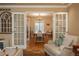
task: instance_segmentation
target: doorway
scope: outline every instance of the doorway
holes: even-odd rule
[[[48,43],[49,40],[52,40],[53,36],[52,38],[53,34],[53,32],[52,27],[53,29],[52,24],[53,24],[52,19],[52,14],[50,13],[41,13],[37,12],[39,13],[28,13],[27,16],[27,26],[28,40],[28,45],[27,46],[31,49],[33,49],[38,50],[43,49],[44,45],[44,44]],[[40,34],[39,35],[39,33],[40,33]]]

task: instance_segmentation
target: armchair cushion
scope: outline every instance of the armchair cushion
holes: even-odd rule
[[[55,55],[60,55],[61,51],[60,51],[59,47],[58,47],[53,44],[45,44],[44,46],[46,51],[48,51],[51,56],[52,54]]]

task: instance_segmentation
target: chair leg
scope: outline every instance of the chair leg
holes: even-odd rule
[[[46,53],[45,51],[45,56],[50,56]]]

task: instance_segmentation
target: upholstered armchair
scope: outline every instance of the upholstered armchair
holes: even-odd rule
[[[23,56],[23,49],[14,47],[8,47],[4,48],[4,49],[0,51],[0,56]]]
[[[49,41],[47,45],[46,43],[44,46],[44,50],[48,55],[53,56],[73,56],[74,55],[73,50],[73,45],[77,44],[78,40],[78,37],[77,36],[69,35],[65,35],[65,37],[62,45],[60,46],[56,46],[53,41],[54,40]]]

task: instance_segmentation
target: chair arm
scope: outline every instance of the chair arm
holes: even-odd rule
[[[71,46],[61,46],[60,48],[61,50],[68,49],[73,49],[73,47]]]
[[[15,56],[23,56],[23,50],[22,49],[18,49],[14,55]]]
[[[63,48],[67,49],[73,49],[73,47],[71,46],[67,46]]]

